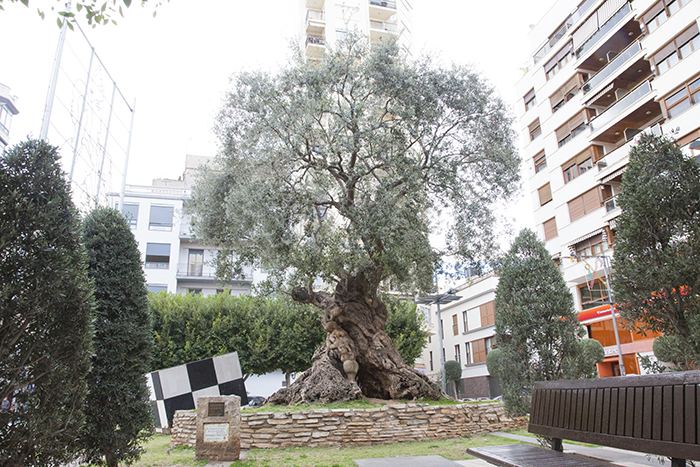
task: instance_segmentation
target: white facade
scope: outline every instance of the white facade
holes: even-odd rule
[[[411,19],[412,15],[412,7],[408,0],[300,0],[302,49],[309,60],[318,60],[325,53],[326,45],[332,45],[347,32],[359,32],[370,37],[371,42],[380,42],[392,36],[397,36],[400,46],[404,52],[410,55],[412,47]]]
[[[16,98],[11,95],[10,88],[0,83],[0,153],[2,153],[9,143],[9,134],[12,117],[19,113],[15,103]]]
[[[521,138],[521,153],[529,165],[529,192],[533,205],[536,228],[561,269],[574,297],[580,320],[588,329],[589,335],[601,341],[609,358],[599,368],[602,376],[617,374],[617,349],[610,341],[612,330],[609,308],[602,305],[608,293],[603,281],[590,274],[593,270],[604,279],[602,261],[591,259],[586,262],[569,260],[572,255],[613,255],[616,219],[620,212],[615,200],[636,134],[644,132],[669,135],[690,153],[688,145],[700,136],[700,102],[700,38],[698,31],[700,0],[586,0],[560,0],[531,31],[529,37],[533,55],[530,68],[516,86],[520,99],[516,102]],[[640,372],[635,354],[650,354],[653,341],[624,331],[621,340],[627,373]]]
[[[457,288],[460,300],[439,306],[443,332],[443,349],[439,349],[437,305],[431,305],[428,314],[431,335],[428,344],[423,353],[423,360],[425,364],[425,374],[436,380],[440,373],[440,353],[442,350],[445,361],[454,360],[462,363],[462,379],[458,384],[459,398],[495,397],[500,395],[500,386],[495,378],[490,378],[485,362],[486,356],[492,347],[492,339],[495,332],[494,321],[494,303],[498,277],[492,273],[472,278]],[[454,396],[451,382],[447,382],[446,387],[447,391]]]
[[[215,268],[211,262],[219,251],[214,247],[200,244],[191,234],[189,218],[183,214],[183,206],[191,196],[191,186],[198,166],[207,162],[209,158],[198,156],[187,156],[187,160],[185,172],[181,180],[156,179],[151,186],[126,185],[124,197],[124,211],[128,213],[134,235],[139,245],[149,291],[166,291],[179,294],[194,293],[208,295],[227,291],[233,295],[248,293],[253,282],[264,280],[264,274],[248,269],[240,279],[223,284],[215,279]],[[110,206],[119,207],[120,195],[113,192],[110,196]]]

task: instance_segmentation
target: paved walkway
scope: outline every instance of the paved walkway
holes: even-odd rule
[[[469,467],[480,467],[493,466],[485,461],[478,459],[451,461],[439,456],[416,456],[412,457],[402,457],[371,459],[356,459],[357,467],[456,467],[460,466]],[[573,452],[582,455],[609,461],[620,467],[660,466],[661,464],[655,456],[649,457],[645,454],[605,447],[590,447],[564,443],[564,452]],[[537,439],[530,437],[497,432],[489,434],[513,440],[539,445]]]

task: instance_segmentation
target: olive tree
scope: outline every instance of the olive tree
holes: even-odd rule
[[[620,314],[631,327],[643,334],[650,332],[675,336],[664,341],[662,356],[694,368],[700,360],[700,168],[694,160],[686,157],[675,143],[663,137],[644,134],[631,150],[629,163],[623,176],[618,199],[622,211],[617,221],[613,267],[613,287]]]
[[[505,105],[482,78],[464,66],[440,68],[427,57],[411,62],[402,56],[396,44],[369,46],[368,39],[350,34],[317,63],[308,63],[299,52],[281,72],[245,72],[237,75],[217,122],[221,150],[215,164],[198,179],[190,206],[196,234],[205,242],[220,246],[219,275],[239,272],[243,265],[265,268],[275,282],[296,301],[315,305],[323,311],[322,324],[327,334],[325,344],[315,353],[313,367],[271,398],[275,402],[285,403],[303,400],[345,400],[365,396],[387,399],[441,396],[435,384],[403,362],[385,331],[387,308],[377,293],[381,284],[390,282],[400,289],[412,292],[431,288],[433,271],[444,253],[472,263],[495,249],[493,206],[510,197],[518,185],[519,160],[513,148],[513,133]],[[438,225],[445,229],[447,248],[441,252],[431,246],[429,236]]]

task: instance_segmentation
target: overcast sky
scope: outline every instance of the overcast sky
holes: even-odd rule
[[[129,102],[137,100],[127,184],[150,184],[154,177],[176,178],[183,173],[185,154],[214,155],[216,143],[210,131],[232,74],[245,69],[274,69],[284,64],[289,54],[289,42],[300,34],[298,0],[240,1],[236,0],[172,0],[159,8],[155,19],[149,6],[141,8],[137,1],[115,25],[85,29],[91,44]],[[436,54],[443,63],[471,64],[490,80],[504,99],[511,103],[516,102],[513,87],[529,57],[528,31],[550,8],[555,0],[503,0],[497,3],[468,0],[409,0],[413,6],[414,47],[417,54],[427,52]],[[30,1],[31,9],[19,3],[3,3],[5,11],[0,11],[0,83],[10,87],[21,113],[12,120],[11,141],[15,143],[29,135],[38,137],[59,31],[54,16],[48,11],[44,21],[36,14],[35,5],[59,4],[53,1]],[[519,211],[532,210],[529,199]],[[518,224],[527,225],[530,221],[526,216]]]

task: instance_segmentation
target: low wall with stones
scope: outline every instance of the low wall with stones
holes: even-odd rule
[[[364,446],[431,439],[455,438],[499,431],[526,428],[528,420],[524,417],[513,419],[507,417],[502,402],[481,404],[467,404],[443,406],[431,406],[427,404],[400,404],[371,409],[315,409],[297,412],[241,414],[241,449],[331,446],[335,447]],[[195,416],[193,411],[176,411],[171,434],[171,446],[186,445],[194,448],[196,431],[195,426]]]

